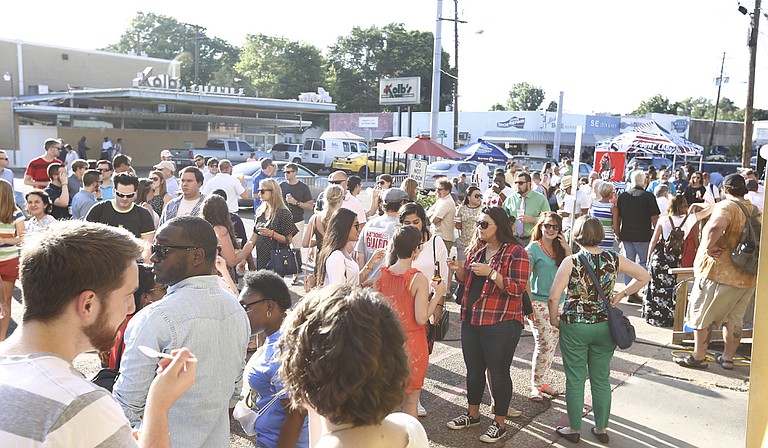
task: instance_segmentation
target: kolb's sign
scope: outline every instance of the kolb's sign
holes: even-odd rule
[[[414,105],[420,103],[420,77],[411,77],[407,78],[384,78],[380,79],[379,98],[380,105]]]
[[[418,188],[423,189],[426,176],[427,164],[428,162],[424,160],[410,159],[408,166],[408,177],[415,179],[418,183]]]

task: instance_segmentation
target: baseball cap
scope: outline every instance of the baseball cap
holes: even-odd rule
[[[164,150],[160,153],[161,158],[162,157],[173,157],[173,155],[170,150],[166,150],[168,149]]]
[[[562,178],[560,183],[562,188],[564,189],[570,187],[572,184],[572,176],[568,175]]]
[[[396,188],[391,188],[385,193],[384,197],[384,201],[388,203],[393,203],[400,202],[404,200],[410,200],[410,198],[405,190],[395,187]]]
[[[175,166],[173,162],[169,161],[162,161],[157,164],[153,166],[153,168],[158,169],[167,169],[171,171],[171,172],[175,172]]]
[[[742,187],[746,188],[746,182],[744,178],[740,174],[736,173],[731,173],[726,176],[723,181],[723,186]]]

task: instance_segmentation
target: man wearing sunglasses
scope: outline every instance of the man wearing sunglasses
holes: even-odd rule
[[[114,176],[114,193],[115,197],[113,200],[103,201],[93,206],[88,212],[85,219],[91,222],[98,222],[112,226],[125,228],[138,238],[142,238],[151,244],[154,240],[154,221],[149,211],[134,204],[139,181],[137,177],[124,173]]]
[[[114,184],[112,178],[114,172],[112,163],[107,160],[99,160],[97,163],[97,169],[101,174],[101,183],[99,187],[101,200],[111,200],[115,198],[114,191]]]
[[[240,395],[247,346],[251,331],[246,313],[236,297],[222,287],[218,276],[213,274],[217,251],[217,238],[211,225],[202,218],[188,216],[172,219],[159,227],[150,259],[157,282],[169,286],[165,297],[140,310],[129,322],[125,332],[125,354],[120,365],[120,376],[115,384],[113,394],[132,426],[146,417],[145,406],[149,396],[148,391],[155,375],[157,360],[141,353],[139,347],[143,345],[165,353],[180,347],[188,347],[201,360],[197,366],[196,384],[169,411],[169,429],[172,446],[190,448],[228,446],[230,430],[228,409],[234,407]]]
[[[24,184],[36,188],[42,189],[48,186],[50,179],[47,172],[48,166],[53,163],[64,163],[58,157],[62,144],[60,140],[51,138],[46,140],[44,144],[45,154],[30,161],[25,172],[24,179]]]
[[[515,235],[525,248],[530,241],[531,232],[541,213],[550,211],[549,203],[546,197],[540,193],[531,189],[532,180],[530,174],[521,171],[517,176],[515,183],[517,191],[505,200],[502,206],[508,215],[516,219],[513,229]]]

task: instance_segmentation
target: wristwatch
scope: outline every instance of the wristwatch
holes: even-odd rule
[[[490,277],[491,281],[495,281],[497,277],[498,273],[497,271],[493,270],[491,273]]]

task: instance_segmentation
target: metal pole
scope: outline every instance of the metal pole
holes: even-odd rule
[[[454,67],[455,71],[454,86],[453,120],[454,127],[453,131],[454,137],[454,149],[459,147],[459,121],[458,94],[459,90],[458,53],[459,48],[458,33],[458,26],[459,22],[458,17],[458,0],[454,0],[455,11],[454,20]]]
[[[199,43],[200,35],[200,28],[196,26],[195,29],[195,51],[194,68],[195,84],[199,84],[199,76],[200,62],[199,64],[200,56],[200,47]]]
[[[440,92],[440,74],[442,50],[441,41],[441,24],[442,0],[437,0],[436,27],[434,38],[433,64],[432,83],[431,114],[430,138],[435,141],[439,133]]]
[[[720,75],[718,83],[718,87],[713,119],[710,136],[709,143],[709,150],[711,155],[713,147],[713,142],[719,106],[720,97],[721,93],[721,89],[723,82],[724,60],[725,60],[726,52],[724,52],[721,64],[721,68]]]
[[[398,126],[398,131],[397,135],[402,137],[402,110],[400,105],[397,106]]]
[[[759,23],[761,0],[755,0],[755,8],[752,17],[752,25],[749,42],[750,52],[750,60],[747,99],[745,110],[743,140],[742,145],[742,167],[746,168],[750,167],[750,160],[752,148],[754,90],[757,44]]]
[[[561,160],[560,159],[561,129],[562,127],[562,116],[563,104],[564,92],[560,90],[559,97],[558,106],[556,118],[556,126],[554,138],[553,149],[553,158],[557,161]]]

